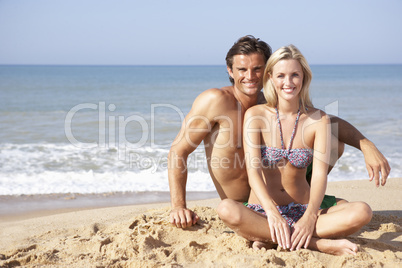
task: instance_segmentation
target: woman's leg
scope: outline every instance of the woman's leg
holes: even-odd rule
[[[321,238],[334,238],[345,237],[354,233],[361,229],[365,225],[370,222],[372,215],[372,210],[365,202],[349,202],[341,204],[322,210],[317,220],[316,227],[314,233],[314,237]],[[249,240],[256,241],[261,241],[265,242],[272,241],[270,234],[267,220],[265,216],[246,207],[242,204],[233,200],[227,199],[221,201],[217,209],[219,216],[225,224],[237,233]]]
[[[218,214],[221,219],[225,224],[239,235],[249,240],[254,241],[268,242],[272,241],[269,230],[267,218],[262,214],[254,211],[248,208],[241,203],[235,201],[230,199],[223,199],[220,203],[217,209]]]
[[[323,210],[318,217],[315,231],[308,248],[322,252],[335,255],[356,254],[358,249],[357,245],[345,239],[331,239],[349,235],[357,231],[371,220],[372,212],[369,206],[363,202],[353,202],[342,204]],[[221,201],[217,209],[218,214],[224,223],[239,235],[251,241],[255,241],[252,248],[270,247],[272,242],[266,217],[246,207],[242,204],[233,200],[227,199]]]
[[[355,255],[358,250],[358,246],[354,243],[351,242],[346,239],[336,239],[334,238],[345,237],[356,232],[371,220],[372,214],[371,208],[364,202],[344,202],[337,205],[320,211],[313,237],[310,242],[308,248],[314,250],[334,255],[345,255],[350,254]]]
[[[334,238],[345,237],[354,233],[361,229],[365,225],[371,221],[372,215],[372,210],[366,203],[362,202],[349,202],[347,203],[343,203],[329,208],[322,211],[317,220],[314,236],[318,238]]]

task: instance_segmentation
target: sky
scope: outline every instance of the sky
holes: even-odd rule
[[[277,1],[262,0],[246,1],[205,0],[201,1],[183,0],[55,0],[0,0],[0,64],[114,65],[224,65],[226,53],[236,40],[242,36],[250,34],[265,41],[275,50],[282,46],[292,44],[296,45],[305,56],[310,64],[402,64],[402,0],[339,0],[335,1],[321,0],[299,0]]]

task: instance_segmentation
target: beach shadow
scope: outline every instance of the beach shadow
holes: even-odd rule
[[[357,243],[365,247],[383,252],[387,250],[390,250],[394,252],[402,251],[402,243],[401,239],[402,235],[402,211],[374,211],[373,217],[370,223],[363,227],[361,230],[349,238]]]
[[[402,220],[402,210],[388,210],[384,211],[374,211],[372,212],[376,215],[387,216],[394,216],[400,218],[401,222]]]
[[[369,248],[373,250],[383,252],[387,251],[398,252],[402,251],[402,249],[401,242],[394,241],[390,241],[396,237],[393,236],[388,236],[385,238],[382,237],[377,239],[359,238],[355,238],[349,239],[353,242],[365,248]]]

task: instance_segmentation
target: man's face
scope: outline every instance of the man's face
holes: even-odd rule
[[[228,72],[230,76],[234,79],[234,85],[236,89],[249,96],[256,95],[262,89],[263,85],[263,75],[266,62],[265,63],[264,56],[258,53],[255,53],[247,55],[234,55],[232,70],[228,67]]]

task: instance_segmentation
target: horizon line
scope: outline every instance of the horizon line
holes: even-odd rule
[[[56,66],[60,67],[64,66],[79,67],[98,67],[96,66],[103,67],[210,67],[215,66],[217,67],[222,66],[226,67],[226,64],[16,64],[0,63],[0,66]],[[333,64],[329,63],[321,63],[317,64],[310,64],[310,66],[347,66],[380,65],[402,65],[402,63],[337,63]]]

